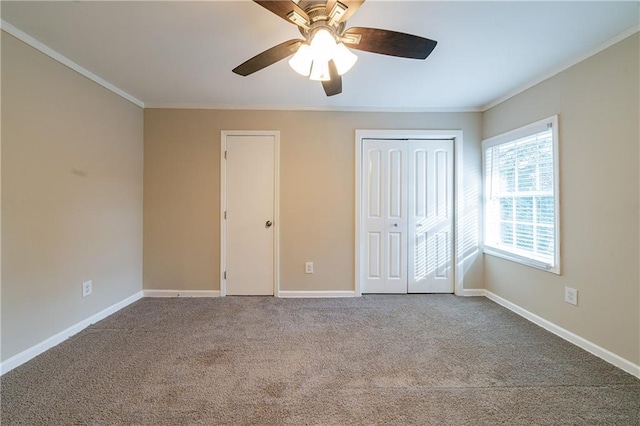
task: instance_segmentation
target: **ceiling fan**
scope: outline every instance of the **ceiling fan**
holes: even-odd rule
[[[354,27],[345,30],[346,21],[353,15],[365,0],[301,0],[297,3],[291,0],[252,0],[256,3],[289,22],[297,25],[304,39],[292,39],[277,45],[257,55],[233,69],[234,73],[244,76],[248,76],[289,56],[294,55],[289,61],[290,66],[298,73],[313,80],[321,81],[327,97],[342,93],[342,77],[355,63],[358,57],[347,48],[399,57],[417,59],[426,59],[437,45],[436,41],[414,35],[393,31],[374,28]]]

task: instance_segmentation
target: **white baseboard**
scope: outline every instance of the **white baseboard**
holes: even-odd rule
[[[461,294],[460,295],[460,296],[469,297],[478,297],[485,296],[485,289],[463,289]]]
[[[278,292],[278,297],[283,298],[333,298],[352,297],[356,297],[355,291],[282,291],[282,290]]]
[[[139,291],[133,295],[121,301],[116,303],[62,331],[27,349],[9,358],[0,364],[0,375],[2,375],[39,355],[49,349],[57,345],[91,325],[105,318],[138,300],[143,297],[143,292]]]
[[[220,291],[216,290],[210,290],[212,291],[204,290],[161,290],[143,289],[144,297],[157,298],[161,298],[196,297],[198,298],[203,297],[220,297]]]
[[[639,378],[640,378],[640,366],[617,355],[612,352],[593,343],[537,315],[532,313],[509,301],[485,289],[485,296],[491,300],[512,311],[539,326],[547,330],[569,342],[585,350],[611,364]]]
[[[220,291],[168,290],[143,290],[105,309],[10,358],[0,364],[0,376],[35,357],[81,331],[92,324],[101,320],[144,297],[220,297]],[[463,292],[463,296],[484,296],[530,321],[621,369],[635,376],[640,378],[640,366],[617,355],[537,315],[532,313],[509,301],[487,290],[481,289],[468,289]],[[352,291],[279,291],[279,298],[323,298],[356,297],[356,293]]]

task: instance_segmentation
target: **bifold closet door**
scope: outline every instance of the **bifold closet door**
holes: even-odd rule
[[[412,140],[407,143],[409,160],[408,203],[408,293],[454,293],[453,266],[453,225],[454,221],[453,190],[453,140]]]
[[[364,139],[363,143],[362,174],[361,178],[362,210],[361,257],[363,268],[362,293],[452,293],[454,289],[453,274],[453,140],[392,140]]]
[[[363,194],[365,200],[363,204],[364,221],[363,246],[367,248],[364,253],[365,280],[363,287],[365,293],[407,293],[407,170],[406,145],[404,141],[381,140],[363,140]]]

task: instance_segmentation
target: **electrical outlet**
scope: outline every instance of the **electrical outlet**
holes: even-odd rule
[[[577,306],[578,304],[578,290],[573,288],[567,287],[565,287],[565,302]]]
[[[83,282],[82,285],[82,296],[83,298],[89,296],[91,293],[92,295],[92,282],[90,279],[89,281]]]
[[[305,265],[305,273],[308,274],[313,274],[314,272],[313,266],[313,262],[306,262]]]

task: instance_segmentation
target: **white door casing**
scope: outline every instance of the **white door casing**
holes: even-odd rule
[[[357,137],[357,168],[356,238],[356,293],[453,293],[456,287],[454,262],[455,258],[454,229],[455,216],[454,193],[454,140],[462,135],[454,131],[447,140],[378,138]],[[373,133],[378,137],[395,131],[358,131],[357,133]],[[407,131],[408,133],[430,133],[426,131]]]
[[[277,212],[279,136],[277,132],[236,132],[222,131],[221,172],[221,295],[278,295],[278,232],[279,224]]]

